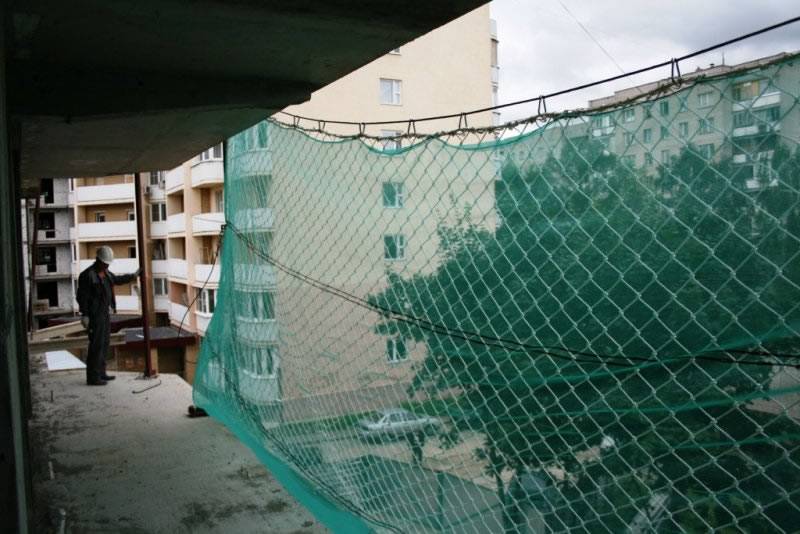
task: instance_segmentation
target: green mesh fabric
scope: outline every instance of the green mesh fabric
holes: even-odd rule
[[[744,70],[718,69],[716,76],[688,77],[605,102],[588,111],[550,115],[504,127],[379,139],[359,134],[346,139],[299,124],[264,122],[228,141],[225,183],[226,217],[217,308],[203,343],[194,399],[244,440],[298,499],[335,532],[674,532],[795,532],[800,524],[800,249],[800,59],[785,57]]]

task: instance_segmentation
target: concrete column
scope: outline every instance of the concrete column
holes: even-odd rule
[[[26,402],[27,343],[23,323],[25,315],[21,254],[19,204],[19,185],[14,174],[9,143],[10,125],[6,107],[7,97],[6,93],[7,81],[5,71],[7,60],[5,29],[7,25],[5,4],[0,3],[0,307],[0,411],[0,492],[0,531],[27,533],[31,492],[28,465]]]

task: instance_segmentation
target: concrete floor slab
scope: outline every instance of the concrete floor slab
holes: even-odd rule
[[[59,526],[59,508],[66,512],[66,533],[120,532],[125,533],[213,533],[274,533],[313,534],[327,531],[277,483],[251,452],[220,424],[209,418],[191,419],[185,413],[191,402],[191,387],[178,376],[165,374],[153,381],[140,381],[134,373],[117,373],[118,379],[103,387],[86,387],[84,371],[48,373],[42,355],[33,356],[31,381],[34,400],[34,417],[31,422],[35,498],[36,532],[56,532]],[[161,384],[141,393],[132,393],[156,384]]]

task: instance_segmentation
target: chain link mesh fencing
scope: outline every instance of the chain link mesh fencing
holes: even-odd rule
[[[795,532],[800,526],[800,151],[800,58],[787,56],[737,69],[726,67],[617,94],[580,112],[554,114],[503,127],[385,138],[343,137],[271,120],[228,141],[225,192],[226,225],[217,308],[203,344],[194,401],[224,422],[254,450],[291,492],[335,532],[643,532],[702,531]]]

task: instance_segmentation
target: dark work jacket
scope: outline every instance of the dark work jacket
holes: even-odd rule
[[[98,273],[97,261],[81,273],[78,279],[78,286],[76,299],[79,305],[80,313],[85,316],[94,317],[104,314],[109,314],[109,307],[116,312],[116,304],[113,286],[128,283],[136,279],[136,274],[116,275],[107,270],[105,278],[101,279]]]

